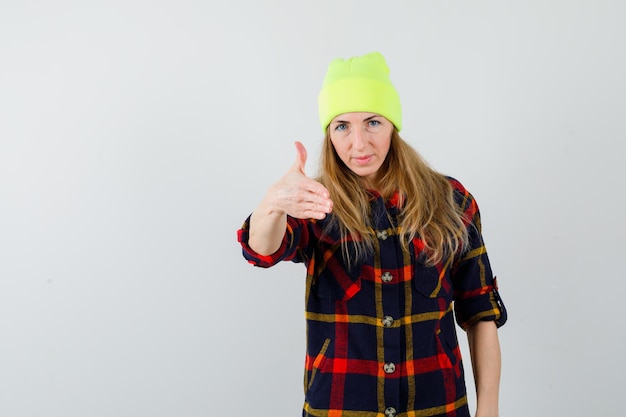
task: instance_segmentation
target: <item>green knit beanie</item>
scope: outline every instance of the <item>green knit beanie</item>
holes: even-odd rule
[[[399,132],[402,126],[402,116],[399,96],[389,77],[389,69],[383,56],[376,51],[362,56],[354,57],[344,60],[339,58],[332,61],[329,66],[324,81],[323,86],[318,98],[320,123],[324,132],[333,118],[341,114],[352,112],[367,112],[380,114],[392,122]]]

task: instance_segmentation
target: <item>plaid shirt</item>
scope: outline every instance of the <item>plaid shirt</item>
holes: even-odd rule
[[[261,267],[269,267],[284,260],[304,263],[307,267],[306,298],[307,346],[304,379],[305,402],[303,416],[383,417],[406,416],[469,416],[462,361],[454,324],[454,316],[463,330],[480,320],[494,320],[499,328],[506,320],[506,311],[500,299],[480,231],[480,218],[477,204],[469,192],[456,180],[449,179],[455,191],[455,198],[468,219],[470,246],[463,254],[431,267],[423,265],[423,242],[416,237],[406,251],[402,248],[396,221],[399,211],[395,199],[386,202],[377,194],[372,197],[372,220],[377,239],[372,253],[356,265],[349,268],[343,256],[338,233],[321,234],[328,219],[320,221],[288,218],[286,231],[281,247],[271,256],[258,255],[247,245],[249,218],[238,233],[244,256],[251,264]]]

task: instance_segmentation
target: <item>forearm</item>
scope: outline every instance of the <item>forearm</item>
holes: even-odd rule
[[[499,389],[501,369],[501,354],[496,325],[493,321],[480,321],[468,329],[467,333],[476,389],[477,403],[476,417],[498,417],[498,407]]]
[[[282,211],[278,210],[272,206],[271,202],[266,198],[257,208],[253,213],[250,219],[250,224],[248,245],[257,253],[264,256],[273,254],[279,249],[286,231],[287,215]]]

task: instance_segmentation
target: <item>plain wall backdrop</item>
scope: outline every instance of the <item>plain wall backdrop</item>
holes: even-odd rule
[[[0,5],[0,417],[45,417],[300,416],[304,354],[304,266],[284,263],[266,271],[249,266],[242,257],[235,233],[266,191],[295,161],[294,140],[301,140],[309,150],[308,173],[314,176],[322,137],[317,117],[317,97],[328,62],[377,50],[385,55],[403,104],[404,136],[435,168],[464,182],[481,206],[485,239],[510,319],[500,332],[503,355],[500,414],[507,417],[546,416],[622,416],[625,366],[622,295],[626,289],[624,267],[624,157],[626,133],[626,2],[616,1],[305,1],[31,1],[1,0]],[[470,364],[461,330],[466,367]]]

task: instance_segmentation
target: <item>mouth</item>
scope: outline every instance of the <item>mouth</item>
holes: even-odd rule
[[[366,165],[373,159],[373,155],[365,155],[367,156],[355,157],[353,159],[357,165]]]

